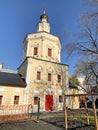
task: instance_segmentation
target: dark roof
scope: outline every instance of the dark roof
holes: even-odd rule
[[[26,86],[26,82],[25,81],[20,74],[16,73],[2,72],[0,72],[0,84],[2,85],[6,85],[19,86],[25,87]]]
[[[46,14],[42,14],[40,17],[40,19],[46,18],[48,21],[48,16]]]

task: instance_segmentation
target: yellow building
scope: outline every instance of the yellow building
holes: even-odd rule
[[[48,111],[52,110],[56,111],[64,109],[63,108],[63,94],[65,94],[68,89],[68,65],[60,63],[61,47],[61,42],[59,38],[57,36],[50,34],[50,25],[48,22],[48,15],[47,17],[45,10],[44,13],[41,15],[39,24],[37,24],[37,31],[36,33],[28,34],[24,40],[24,53],[23,60],[22,64],[18,67],[17,73],[14,74],[10,72],[6,72],[6,74],[10,73],[9,76],[12,74],[16,76],[17,77],[12,76],[16,83],[8,85],[8,82],[4,85],[0,83],[0,88],[1,104],[12,104],[15,102],[15,98],[17,100],[18,104],[32,104],[33,106],[33,111],[36,112],[38,107],[38,99],[40,99],[40,111]],[[19,83],[18,78],[21,80],[21,84],[17,84]],[[0,74],[4,73],[2,69],[1,70]],[[16,92],[14,94],[13,90],[14,91]],[[8,99],[6,98],[8,95]],[[6,92],[2,91],[5,90]]]
[[[0,70],[0,105],[13,105],[18,104],[22,105],[24,101],[24,96],[25,92],[26,84],[25,80],[21,77],[21,75],[16,72],[10,70],[4,69],[1,67]]]

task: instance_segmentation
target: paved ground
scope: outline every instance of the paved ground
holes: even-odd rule
[[[48,112],[41,114],[39,116],[40,120],[39,123],[37,123],[34,121],[33,121],[30,119],[20,121],[8,122],[4,123],[0,123],[0,130],[65,130],[64,125],[64,113],[62,112],[56,113],[50,112],[46,113]],[[68,123],[69,129],[67,130],[95,130],[94,126],[88,126],[82,122],[78,120],[72,120],[70,121],[69,119]],[[78,127],[73,126],[76,125],[76,123]]]
[[[38,123],[30,119],[20,121],[16,121],[3,123],[4,122],[0,123],[0,130],[64,130],[64,127],[61,127],[53,124],[46,121],[43,120],[47,118],[49,121],[50,119],[48,118],[52,118],[56,116],[56,115],[61,116],[63,116],[63,113],[62,112],[56,113],[50,113],[52,112],[48,113],[50,112],[46,113],[48,112],[41,114],[39,116],[40,119]],[[35,116],[34,114],[35,120],[37,118],[36,114]]]
[[[47,123],[43,121],[38,122],[40,123],[36,123],[34,122],[29,120],[29,121],[14,122],[12,123],[0,124],[0,130],[65,130],[63,129],[58,127],[54,125]]]

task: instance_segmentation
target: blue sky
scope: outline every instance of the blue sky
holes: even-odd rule
[[[36,32],[36,25],[40,20],[40,16],[43,12],[44,5],[46,8],[46,12],[49,18],[49,22],[51,26],[51,33],[60,37],[62,44],[61,62],[67,64],[69,64],[69,72],[70,76],[72,74],[74,70],[74,66],[77,60],[77,56],[71,57],[68,60],[66,57],[65,50],[64,48],[67,42],[72,41],[72,40],[74,36],[78,31],[79,27],[77,23],[79,14],[83,11],[84,7],[82,1],[83,0],[0,0],[0,61],[4,66],[4,68],[15,70],[17,69],[22,62],[23,50],[23,41],[26,35],[26,34]]]

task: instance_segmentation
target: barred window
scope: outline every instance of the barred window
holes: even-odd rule
[[[17,104],[18,106],[19,102],[19,96],[14,96],[14,104],[16,105]]]

